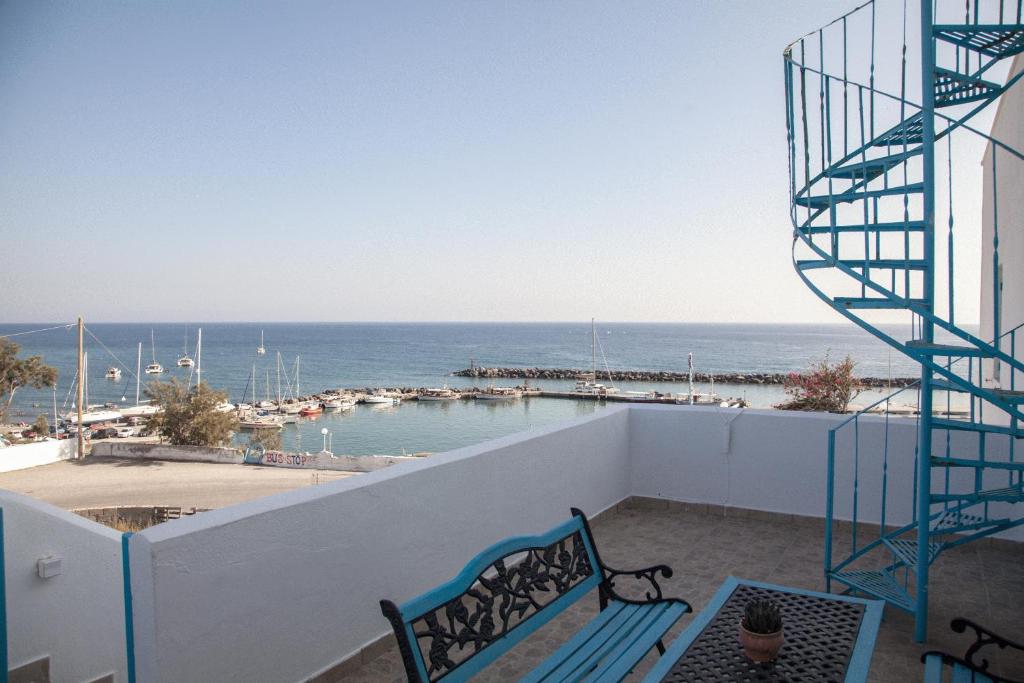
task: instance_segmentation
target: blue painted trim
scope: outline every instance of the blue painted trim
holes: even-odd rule
[[[0,682],[7,683],[9,666],[8,658],[7,637],[6,592],[4,541],[4,530],[3,509],[0,507]]]
[[[691,644],[717,615],[721,608],[738,586],[743,585],[794,594],[865,605],[865,610],[847,670],[845,683],[860,683],[868,680],[868,672],[881,620],[884,605],[883,601],[843,596],[768,583],[747,580],[729,576],[715,594],[709,603],[667,649],[658,662],[643,679],[644,683],[654,683],[662,680]]]
[[[136,677],[133,613],[133,605],[130,568],[129,539],[133,534],[129,531],[122,534],[122,563],[124,594],[124,611],[127,676],[129,683],[135,683]]]
[[[406,621],[416,618],[427,612],[440,606],[462,594],[494,562],[515,552],[544,547],[577,531],[586,538],[581,519],[573,517],[541,535],[510,537],[494,544],[478,554],[451,580],[399,606],[402,618]],[[599,567],[594,565],[595,577],[594,586],[600,581]]]

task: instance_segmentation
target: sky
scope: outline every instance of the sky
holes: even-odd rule
[[[599,319],[608,321],[837,322],[842,319],[801,284],[792,268],[781,51],[788,42],[849,10],[853,3],[816,0],[785,2],[311,2],[53,2],[0,0],[0,235],[8,255],[0,264],[0,321],[61,321],[81,315],[92,321],[536,321]],[[977,279],[966,263],[967,300]]]

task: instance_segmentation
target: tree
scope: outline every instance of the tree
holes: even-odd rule
[[[5,338],[0,338],[0,421],[4,418],[11,405],[16,391],[22,387],[30,387],[38,389],[53,387],[57,380],[57,370],[44,364],[42,356],[33,356],[23,359],[17,358],[21,346]]]
[[[827,354],[823,360],[812,364],[811,368],[805,373],[790,373],[785,381],[784,388],[790,399],[774,406],[776,409],[844,413],[848,411],[850,402],[864,389],[853,375],[854,361],[848,356],[841,362],[830,364]]]
[[[278,451],[282,450],[282,441],[279,429],[257,429],[249,436],[249,446],[254,447],[258,445],[262,446],[266,451]]]
[[[43,413],[37,416],[32,428],[38,437],[45,437],[49,435],[50,427],[47,418]]]
[[[175,378],[168,382],[154,382],[147,387],[146,393],[153,405],[161,409],[150,418],[148,426],[150,432],[156,433],[173,445],[218,446],[228,445],[239,424],[233,413],[219,410],[219,405],[228,399],[226,392],[213,390],[207,384],[201,383],[190,389]]]

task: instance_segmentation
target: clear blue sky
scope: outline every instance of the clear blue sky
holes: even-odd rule
[[[7,254],[0,269],[0,321],[64,320],[80,313],[92,320],[487,320],[836,321],[840,318],[803,288],[791,268],[781,51],[789,41],[847,11],[853,2],[280,2],[53,2],[0,1],[0,231]]]

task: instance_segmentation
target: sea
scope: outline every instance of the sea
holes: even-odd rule
[[[486,380],[456,377],[450,374],[471,365],[589,369],[591,362],[591,323],[585,321],[556,323],[86,323],[85,345],[88,356],[88,403],[135,405],[137,353],[141,342],[141,367],[155,359],[165,367],[164,375],[140,375],[139,391],[143,400],[148,382],[176,378],[195,381],[194,369],[176,367],[176,360],[186,351],[194,358],[198,329],[202,330],[202,378],[214,388],[227,392],[232,402],[277,397],[279,369],[282,395],[307,394],[335,388],[485,386]],[[859,377],[913,377],[919,373],[914,363],[853,324],[836,324],[597,323],[598,368],[686,372],[688,354],[692,353],[695,371],[713,373],[802,371],[818,360],[852,357]],[[404,402],[396,406],[361,405],[344,412],[330,412],[283,428],[283,447],[293,451],[320,451],[327,441],[333,453],[357,455],[440,452],[606,409],[603,402],[534,397],[517,401]],[[77,353],[77,327],[42,324],[0,324],[0,332],[22,346],[21,356],[39,355],[59,372],[56,390],[19,389],[7,421],[33,421],[37,415],[71,410]],[[786,398],[782,386],[715,384],[715,392],[725,397],[744,398],[751,408],[768,408]],[[687,391],[684,383],[616,382],[620,390]],[[540,381],[533,384],[552,390],[569,389],[572,381]],[[863,405],[883,396],[885,391],[867,391],[855,400]],[[898,338],[911,338],[910,326],[884,328]],[[103,379],[109,366],[123,368],[120,382]],[[896,400],[912,406],[917,398],[910,390]],[[515,385],[523,380],[498,380],[498,385]],[[248,434],[240,431],[235,440],[244,445]],[[257,355],[261,332],[266,354]]]

